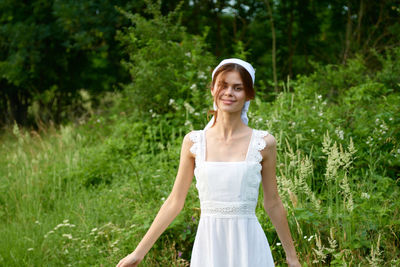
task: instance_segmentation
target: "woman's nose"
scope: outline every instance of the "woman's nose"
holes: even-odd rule
[[[229,86],[225,89],[224,94],[228,94],[231,95],[233,91],[233,88],[230,86]]]

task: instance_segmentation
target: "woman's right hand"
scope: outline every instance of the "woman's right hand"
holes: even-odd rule
[[[139,257],[135,252],[132,252],[132,253],[128,255],[124,258],[120,260],[116,267],[137,267],[139,264],[143,259],[143,257]]]

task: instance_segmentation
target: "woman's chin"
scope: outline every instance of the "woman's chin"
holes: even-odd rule
[[[226,113],[233,113],[231,114],[237,113],[241,113],[241,109],[240,109],[233,107],[221,107],[220,106],[219,111]]]

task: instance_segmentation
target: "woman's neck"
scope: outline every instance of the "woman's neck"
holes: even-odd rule
[[[247,128],[247,127],[243,122],[241,119],[241,112],[237,113],[233,113],[221,112],[219,109],[218,113],[217,120],[213,128],[215,128],[215,133],[221,138],[225,139],[229,139],[236,134],[241,132]]]

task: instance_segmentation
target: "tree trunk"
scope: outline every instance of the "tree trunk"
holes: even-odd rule
[[[351,13],[351,9],[350,4],[348,1],[347,18],[346,33],[345,42],[345,46],[344,50],[342,63],[345,64],[349,56],[351,41],[352,30]]]
[[[0,89],[0,126],[5,124],[7,115],[7,100],[5,95]],[[1,81],[0,84],[2,85]]]
[[[12,123],[11,124],[15,121],[17,124],[26,126],[27,122],[29,96],[23,91],[20,89],[16,88],[13,90],[8,92],[7,95],[9,106],[9,119],[8,123]]]
[[[293,2],[291,1],[289,1],[290,5],[289,3],[290,12],[288,30],[288,53],[289,51],[288,60],[288,69],[289,77],[292,78],[293,74],[292,70],[293,62],[293,58],[294,52],[292,40],[293,30],[294,15],[293,12]]]
[[[273,14],[272,9],[270,5],[269,0],[265,0],[265,3],[267,7],[268,12],[270,19],[270,24],[272,35],[272,57],[273,69],[274,89],[277,94],[278,92],[278,83],[277,79],[276,60],[276,37],[274,23],[273,18]]]
[[[361,24],[364,11],[364,1],[362,0],[360,0],[360,6],[358,15],[357,28],[356,32],[357,34],[357,44],[358,48],[360,47],[361,31]]]

